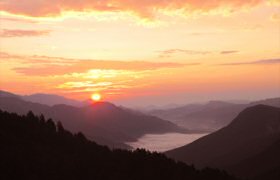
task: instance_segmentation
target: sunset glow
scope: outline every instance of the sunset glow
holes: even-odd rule
[[[102,97],[101,96],[99,93],[94,93],[93,95],[92,93],[91,99],[96,102],[100,101]]]
[[[272,97],[279,95],[280,83],[280,27],[279,0],[238,0],[226,1],[222,0],[212,1],[178,0],[162,1],[130,1],[114,0],[94,1],[4,0],[0,2],[1,27],[0,32],[0,85],[1,89],[20,94],[30,94],[40,92],[56,94],[75,99],[84,100],[91,96],[91,92],[101,92],[108,101],[120,104],[156,104],[180,103],[215,99],[255,99],[266,98],[268,94]]]

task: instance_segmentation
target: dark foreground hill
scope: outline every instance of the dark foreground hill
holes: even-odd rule
[[[82,133],[72,134],[63,128],[61,123],[56,124],[51,120],[45,120],[44,116],[36,117],[31,111],[25,116],[20,116],[16,114],[0,111],[0,179],[7,180],[19,179],[24,180],[85,180],[89,179],[100,180],[182,180],[213,180],[233,180],[234,178],[221,171],[208,168],[203,170],[197,170],[193,167],[167,158],[162,154],[156,153],[152,153],[139,149],[134,151],[120,150],[111,150],[107,147],[98,145],[95,143],[86,139]]]
[[[188,145],[170,151],[165,153],[170,157],[192,164],[199,167],[204,167],[206,166],[225,169],[238,176],[253,178],[263,175],[270,177],[271,180],[280,178],[279,174],[270,175],[272,174],[269,172],[276,172],[276,170],[280,170],[280,160],[279,156],[280,148],[280,108],[263,105],[258,105],[251,107],[244,110],[226,127],[216,132],[206,136]]]
[[[49,106],[37,103],[25,101],[18,97],[7,94],[0,93],[0,108],[3,110],[20,114],[25,114],[29,111],[33,111],[37,115],[43,114],[47,118],[51,118],[56,121],[61,121],[67,129],[74,133],[80,131],[84,133],[88,138],[95,141],[100,144],[107,145],[111,147],[118,147],[127,148],[129,147],[123,143],[131,141],[135,141],[141,136],[148,133],[152,133],[157,134],[169,132],[186,132],[183,129],[168,121],[163,120],[159,118],[135,112],[119,107],[107,102],[101,102],[82,107],[76,107],[62,104],[60,105]]]

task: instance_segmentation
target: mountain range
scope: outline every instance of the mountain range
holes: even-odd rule
[[[73,99],[65,98],[65,97],[53,94],[36,93],[36,94],[27,95],[21,96],[17,95],[20,97],[24,100],[26,101],[43,104],[47,105],[52,106],[60,104],[63,104],[77,107],[81,107],[87,105],[89,105],[89,102],[85,101],[78,101]]]
[[[49,165],[55,162],[56,168],[61,170],[67,177],[67,171],[71,170],[78,174],[91,166],[87,159],[97,161],[101,166],[100,172],[109,167],[110,172],[118,173],[111,177],[101,173],[96,176],[90,173],[83,177],[112,178],[121,174],[121,179],[131,179],[139,169],[144,169],[144,173],[137,177],[141,179],[145,178],[160,179],[175,177],[199,180],[213,178],[217,180],[234,179],[230,174],[242,179],[257,180],[267,179],[272,180],[280,180],[280,98],[275,98],[241,104],[218,101],[212,101],[206,104],[192,104],[165,110],[150,111],[149,113],[157,116],[148,115],[125,107],[120,107],[108,102],[89,103],[81,104],[63,97],[45,94],[22,96],[0,90],[0,111],[1,119],[0,138],[9,145],[0,144],[3,154],[17,155],[6,159],[8,165],[10,160],[14,160],[14,164],[27,165],[22,160],[28,161],[20,153],[27,153],[27,157],[32,158],[43,167],[52,169]],[[214,132],[184,146],[165,152],[168,157],[177,160],[178,162],[168,159],[163,154],[150,153],[144,150],[129,151],[113,150],[117,148],[131,148],[124,143],[134,141],[146,134],[177,132],[183,133],[197,131],[214,131]],[[29,174],[35,166],[27,162],[28,167],[22,171],[20,176],[25,177],[27,171],[29,179],[35,178]],[[70,161],[65,164],[65,160],[60,159],[61,157],[68,158],[73,156],[75,153],[74,162]],[[182,123],[191,130],[177,126],[171,122]],[[133,173],[123,177],[124,169],[130,169]],[[73,166],[77,163],[84,165],[86,161],[86,167],[80,169]],[[93,140],[99,144],[109,146],[112,150],[98,145],[86,139]],[[12,172],[8,167],[0,163],[0,169],[7,169]],[[35,155],[29,156],[27,151],[34,151]],[[65,156],[62,152],[55,156],[56,151],[69,153]],[[64,165],[67,169],[60,169],[59,164]],[[98,169],[99,164],[95,164],[93,169]],[[226,171],[215,170],[210,168],[218,168]],[[108,163],[110,167],[106,166],[100,162]],[[55,99],[47,102],[48,97]],[[89,153],[98,153],[94,157]],[[76,155],[84,152],[85,156]],[[2,111],[7,111],[15,114],[10,114]],[[172,119],[170,122],[162,119]],[[198,171],[193,167],[203,169]],[[74,152],[67,150],[74,148]],[[43,160],[36,157],[43,156]],[[140,162],[140,166],[133,164]],[[41,173],[42,169],[35,170]],[[52,174],[48,174],[53,180]],[[72,132],[66,131],[64,127]],[[139,157],[144,158],[139,161]],[[193,166],[184,165],[185,163]],[[37,178],[41,176],[36,174]],[[74,171],[79,169],[79,172]]]
[[[198,131],[204,131],[213,132],[227,125],[243,110],[248,107],[260,104],[268,105],[278,107],[280,107],[280,98],[270,98],[272,99],[267,99],[259,101],[255,101],[250,103],[240,104],[228,102],[218,101],[211,101],[205,104],[190,104],[183,106],[178,107],[169,109],[163,109],[153,110],[147,113],[148,114],[167,120],[176,124],[183,127],[186,127],[191,130]]]
[[[78,107],[62,104],[52,106],[26,101],[21,97],[8,92],[0,91],[0,109],[10,112],[14,112],[20,114],[25,114],[30,111],[37,115],[43,114],[47,118],[51,118],[57,122],[59,121],[63,123],[66,128],[73,132],[81,131],[90,139],[105,145],[116,148],[116,147],[129,148],[124,142],[135,141],[144,134],[151,133],[158,134],[156,133],[177,132],[186,132],[186,130],[168,121],[163,120],[159,118],[137,112],[127,109],[119,107],[107,102],[102,102],[94,103],[82,107]]]

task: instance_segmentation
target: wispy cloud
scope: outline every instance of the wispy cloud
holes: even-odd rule
[[[276,59],[266,59],[253,61],[247,62],[240,62],[232,63],[228,63],[218,64],[221,65],[231,66],[240,65],[255,65],[253,64],[258,65],[273,64],[280,64],[280,58]]]
[[[224,55],[228,54],[232,54],[237,53],[240,51],[232,50],[229,50],[225,51],[221,51],[220,54],[224,54]]]
[[[108,86],[110,86],[114,83],[110,82],[101,82],[95,83],[91,81],[80,81],[76,82],[66,82],[58,86],[58,88],[65,89],[72,89],[79,88],[92,87],[90,88],[95,87],[93,88]]]
[[[131,70],[135,71],[146,70],[151,70],[163,68],[176,68],[184,66],[183,64],[173,63],[158,63],[139,61],[130,62],[120,61],[112,61],[90,60],[79,60],[81,61],[70,63],[71,64],[66,63],[63,65],[32,65],[29,67],[23,67],[15,68],[14,70],[18,73],[19,73],[32,76],[32,75],[39,76],[58,75],[62,75],[64,74],[84,72],[93,69],[105,69],[126,70]]]
[[[73,82],[66,82],[57,86],[58,89],[63,89],[64,91],[71,92],[94,92],[107,91],[111,93],[115,92],[113,93],[119,92],[125,89],[129,89],[138,85],[129,84],[125,81],[112,82],[104,81],[100,82],[88,81],[75,81]]]
[[[6,17],[2,16],[1,19],[1,21],[9,21],[16,22],[31,23],[37,23],[37,21],[29,19],[23,18],[8,17]]]
[[[206,55],[212,53],[209,51],[204,51],[194,50],[178,49],[166,49],[168,50],[158,51],[159,53],[159,57],[163,58],[167,58],[177,54],[181,54],[194,55]]]
[[[190,64],[185,64],[169,62],[159,63],[160,62],[137,61],[121,61],[105,60],[83,59],[76,59],[56,57],[40,56],[28,56],[16,55],[3,52],[0,53],[1,61],[16,60],[23,63],[25,67],[20,67],[14,68],[15,72],[31,76],[45,76],[62,75],[74,73],[81,73],[96,69],[111,70],[124,70],[137,71],[154,70],[164,68],[176,68],[185,66]]]
[[[230,1],[220,0],[206,0],[202,1],[194,0],[168,0],[170,1],[162,0],[144,0],[140,1],[134,0],[93,0],[73,1],[58,0],[54,1],[46,0],[2,0],[0,3],[0,10],[13,14],[18,14],[35,17],[58,16],[62,15],[65,11],[78,12],[129,12],[143,18],[153,18],[156,13],[163,11],[177,11],[179,10],[186,14],[195,13],[213,13],[213,11],[218,11],[215,13],[222,13],[226,11],[231,12],[237,11],[244,8],[250,8],[266,1],[264,0],[234,0]]]
[[[49,34],[50,32],[50,30],[28,30],[12,29],[1,29],[0,32],[0,37],[8,38],[15,37],[27,37],[40,36],[44,36]]]
[[[194,36],[205,36],[214,35],[218,33],[219,32],[189,32],[191,33],[187,33],[187,35]]]
[[[276,13],[272,14],[270,18],[272,22],[273,21],[278,22],[280,21],[280,13]]]
[[[162,58],[169,58],[176,55],[180,54],[189,55],[201,55],[218,54],[224,55],[238,53],[240,52],[236,50],[231,50],[215,51],[208,51],[196,50],[180,49],[169,49],[161,51],[156,51],[159,53],[159,57]]]

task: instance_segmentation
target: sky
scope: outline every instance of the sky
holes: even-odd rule
[[[202,1],[190,0],[84,0],[0,0],[0,89],[20,94],[45,93],[56,94],[75,99],[81,100],[88,99],[94,92],[102,95],[104,101],[108,101],[123,105],[137,106],[174,104],[182,104],[192,102],[201,102],[209,100],[253,100],[280,96],[280,0],[208,0]]]

